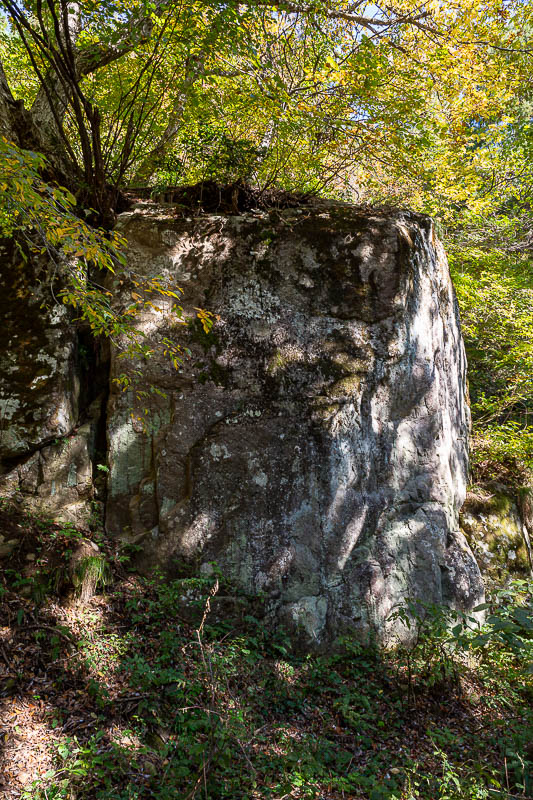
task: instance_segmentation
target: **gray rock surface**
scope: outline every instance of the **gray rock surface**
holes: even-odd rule
[[[23,261],[14,249],[7,246],[0,248],[0,314],[5,326],[5,338],[0,356],[0,458],[4,461],[17,458],[34,451],[44,443],[48,443],[69,433],[75,425],[78,417],[79,388],[75,366],[76,350],[76,333],[65,306],[54,303],[45,271],[37,265]]]
[[[106,522],[112,534],[143,543],[143,565],[202,569],[213,560],[244,592],[263,594],[270,616],[299,631],[305,642],[322,644],[349,630],[387,642],[398,632],[388,618],[391,609],[408,597],[470,609],[484,598],[479,570],[458,524],[458,511],[466,496],[468,412],[465,396],[465,361],[456,306],[445,257],[428,218],[407,212],[379,212],[326,204],[313,208],[229,217],[213,215],[184,220],[169,209],[143,205],[119,217],[119,229],[129,240],[129,269],[144,276],[163,274],[183,287],[187,326],[171,326],[169,316],[147,311],[140,320],[149,343],[166,334],[190,348],[193,358],[177,373],[160,352],[143,363],[112,359],[112,377],[138,369],[143,375],[133,392],[112,389],[108,411],[109,480]],[[220,317],[207,337],[195,319],[195,307],[208,308]]]
[[[14,500],[23,505],[26,510],[51,517],[59,521],[70,522],[82,527],[87,527],[94,510],[90,502],[94,496],[93,479],[93,468],[90,450],[91,446],[91,430],[88,424],[50,445],[42,446],[5,474],[0,476],[0,496]]]
[[[94,420],[80,423],[80,358],[78,333],[65,306],[55,303],[50,287],[50,276],[42,264],[23,261],[14,248],[6,243],[0,250],[0,314],[5,326],[5,338],[0,357],[0,496],[14,499],[30,510],[85,525],[93,512],[89,500],[93,495],[90,450],[94,450]]]

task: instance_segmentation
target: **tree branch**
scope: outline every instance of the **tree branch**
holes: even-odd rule
[[[438,33],[437,29],[420,21],[431,16],[430,11],[423,11],[414,15],[405,15],[399,14],[387,19],[381,19],[377,17],[369,17],[360,15],[349,9],[319,9],[315,6],[291,2],[277,4],[274,0],[241,0],[241,4],[250,7],[267,7],[276,5],[286,12],[308,15],[317,14],[330,19],[335,19],[347,21],[376,33],[375,28],[387,29],[396,25],[410,25],[429,32]]]

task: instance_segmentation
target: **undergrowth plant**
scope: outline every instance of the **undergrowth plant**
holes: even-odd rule
[[[74,586],[81,600],[86,600],[92,596],[97,590],[105,588],[111,581],[111,573],[109,564],[106,558],[101,553],[83,557],[76,566],[74,571],[73,578]]]
[[[77,674],[91,676],[88,684],[94,707],[94,726],[63,735],[57,727],[55,769],[26,789],[24,800],[246,800],[325,798],[339,800],[466,800],[527,798],[531,792],[531,765],[528,744],[532,729],[531,690],[532,620],[531,585],[520,581],[500,593],[491,604],[468,615],[435,606],[409,603],[393,612],[414,633],[411,647],[383,652],[345,636],[330,653],[306,655],[294,651],[284,631],[266,628],[253,598],[242,598],[241,617],[225,617],[224,604],[235,591],[220,575],[172,580],[157,575],[113,588],[106,601],[120,611],[118,627],[101,625],[78,646]],[[458,712],[443,720],[442,704]],[[464,716],[480,721],[461,727]]]
[[[491,690],[486,704],[510,706],[516,701],[526,703],[525,725],[512,732],[511,740],[501,742],[505,775],[497,775],[495,768],[483,769],[480,763],[470,765],[465,777],[461,778],[442,750],[436,751],[442,763],[442,777],[420,776],[414,767],[409,774],[407,784],[412,797],[425,797],[424,786],[430,797],[447,798],[483,798],[491,796],[510,797],[530,797],[533,791],[533,749],[531,745],[533,724],[533,582],[526,580],[514,580],[506,587],[499,590],[491,601],[477,606],[469,614],[437,605],[408,601],[394,610],[391,619],[400,621],[413,634],[409,646],[397,648],[397,666],[407,679],[407,694],[409,703],[416,702],[416,691],[437,686],[440,690],[451,681],[462,694],[462,683],[473,666]],[[411,794],[415,789],[422,794]]]
[[[43,699],[42,723],[52,746],[53,768],[24,789],[23,800],[267,800],[318,798],[337,800],[458,800],[531,798],[532,794],[533,668],[533,587],[530,580],[517,580],[495,593],[491,600],[467,613],[410,600],[393,610],[391,621],[404,625],[409,643],[384,652],[347,635],[326,652],[301,653],[284,630],[269,623],[267,598],[242,596],[212,564],[211,574],[195,577],[190,565],[175,563],[176,573],[189,576],[173,579],[155,570],[149,579],[125,571],[127,553],[95,552],[79,562],[78,576],[98,582],[101,595],[60,613],[57,594],[67,589],[54,582],[55,570],[80,543],[76,529],[2,509],[4,526],[21,525],[25,543],[1,578],[0,611],[9,622],[9,635],[2,638],[2,657],[15,667],[0,682],[2,704],[17,695],[37,709]],[[25,552],[35,553],[35,561],[26,561]],[[37,599],[34,589],[37,584],[44,590]]]
[[[505,238],[497,245],[491,243],[469,246],[462,240],[457,243],[450,239],[448,246],[451,269],[460,307],[462,326],[469,366],[468,374],[473,417],[472,462],[474,480],[500,479],[512,486],[527,485],[533,474],[533,263],[527,250],[512,250],[514,240]]]

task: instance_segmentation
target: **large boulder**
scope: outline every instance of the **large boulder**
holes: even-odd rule
[[[106,519],[111,533],[143,544],[143,564],[208,571],[212,561],[244,592],[263,595],[268,611],[288,627],[297,627],[308,641],[325,642],[347,630],[388,642],[397,631],[388,616],[395,605],[410,597],[469,610],[484,598],[479,570],[457,522],[465,495],[469,419],[465,391],[466,366],[455,298],[444,253],[429,218],[409,212],[372,211],[328,203],[310,208],[231,216],[209,215],[184,219],[168,208],[143,205],[121,215],[118,226],[129,242],[129,268],[133,276],[165,275],[184,289],[186,326],[172,326],[168,315],[147,310],[139,321],[149,343],[165,335],[191,348],[192,358],[177,373],[160,349],[142,364],[113,357],[112,376],[141,374],[131,391],[121,392],[115,383],[108,408],[109,488]],[[195,315],[197,306],[220,316],[211,333],[205,336]]]

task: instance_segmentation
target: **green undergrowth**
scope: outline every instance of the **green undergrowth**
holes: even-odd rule
[[[504,242],[499,245],[459,246],[450,240],[448,246],[452,275],[460,307],[463,333],[468,361],[468,374],[473,424],[471,462],[474,481],[499,480],[511,486],[527,485],[533,474],[533,262],[529,252],[509,252]]]
[[[15,591],[39,605],[52,595],[60,595],[70,591],[87,599],[97,590],[102,588],[112,579],[102,532],[95,525],[95,531],[81,530],[72,522],[57,522],[45,516],[23,511],[4,498],[0,498],[0,566],[4,587]]]
[[[28,778],[15,795],[23,800],[280,800],[311,798],[323,800],[471,800],[478,798],[525,798],[533,796],[533,586],[526,580],[515,581],[472,615],[408,602],[391,612],[412,643],[384,651],[346,637],[325,652],[297,652],[284,630],[266,624],[264,601],[239,595],[213,567],[213,575],[172,580],[156,573],[144,578],[131,571],[129,550],[112,549],[95,533],[100,549],[73,526],[24,515],[5,503],[0,509],[6,541],[14,542],[0,577],[0,722],[16,718],[17,746],[10,749],[8,733],[0,744],[0,774],[18,774],[2,752],[18,753],[20,741],[46,738],[47,766],[26,764]],[[90,581],[92,590],[85,596],[75,586]],[[76,551],[82,555],[69,569],[65,566]]]
[[[520,581],[478,612],[489,615],[481,627],[471,618],[439,608],[408,604],[393,613],[412,632],[412,646],[385,653],[347,638],[328,653],[296,653],[283,631],[270,632],[250,611],[253,607],[244,597],[237,618],[227,618],[225,610],[233,589],[219,576],[168,581],[158,574],[147,580],[125,572],[116,562],[114,583],[101,595],[61,617],[51,617],[54,607],[36,609],[27,598],[19,601],[25,619],[48,620],[42,631],[25,629],[23,620],[13,620],[11,642],[18,653],[31,641],[34,650],[26,668],[20,667],[16,692],[20,698],[36,698],[44,704],[54,768],[26,786],[21,796],[25,800],[285,800],[292,798],[392,800],[532,797],[531,748],[533,692],[531,669],[533,619],[531,585]],[[4,599],[13,614],[16,597],[7,589]],[[46,681],[40,679],[39,669],[46,669]]]

